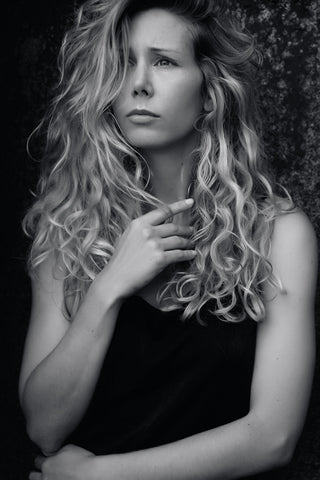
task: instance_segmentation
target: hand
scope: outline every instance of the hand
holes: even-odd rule
[[[183,200],[171,204],[164,208],[158,208],[132,221],[121,237],[108,264],[102,272],[100,278],[110,278],[114,289],[116,289],[120,297],[129,296],[147,284],[169,264],[194,259],[196,253],[191,247],[191,243],[189,238],[193,231],[193,227],[171,223],[163,224],[167,219],[190,208],[193,204],[192,200]]]
[[[95,455],[88,451],[73,445],[68,445],[64,447],[57,453],[49,457],[39,456],[35,458],[35,466],[41,472],[31,472],[29,476],[29,480],[89,480],[94,477],[92,476],[93,468],[92,461],[95,457]]]

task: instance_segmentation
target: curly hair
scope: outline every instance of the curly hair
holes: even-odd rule
[[[200,324],[203,305],[210,305],[210,311],[224,321],[242,321],[247,315],[258,322],[266,315],[261,291],[267,282],[281,289],[281,281],[274,275],[269,259],[274,218],[283,212],[284,208],[266,171],[260,132],[259,112],[256,104],[253,77],[261,59],[252,37],[240,28],[223,7],[221,2],[205,0],[188,1],[184,0],[89,0],[80,7],[74,24],[66,34],[59,55],[60,80],[49,110],[39,128],[46,128],[46,142],[37,199],[24,218],[24,229],[33,239],[29,257],[29,270],[32,275],[41,263],[51,255],[55,255],[63,271],[66,316],[70,318],[75,314],[91,282],[110,260],[117,241],[132,220],[148,209],[162,204],[148,191],[149,177],[148,166],[141,154],[125,139],[112,112],[112,103],[117,98],[126,74],[130,20],[140,11],[160,6],[190,22],[193,39],[195,59],[203,75],[203,93],[212,100],[213,109],[202,113],[194,126],[200,133],[189,193],[195,200],[191,214],[197,257],[178,270],[158,295],[159,302],[168,295],[176,306],[183,309],[182,319],[186,319],[195,314]],[[292,201],[286,192],[288,209],[292,208]]]

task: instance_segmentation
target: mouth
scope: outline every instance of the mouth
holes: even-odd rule
[[[149,117],[153,117],[157,118],[160,116],[156,114],[155,113],[145,109],[135,109],[131,111],[130,111],[128,115],[126,116],[130,117],[134,116]]]

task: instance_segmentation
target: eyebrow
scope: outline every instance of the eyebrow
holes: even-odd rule
[[[151,52],[155,53],[166,52],[171,53],[175,53],[179,54],[180,52],[176,50],[167,48],[150,47],[148,48]],[[131,46],[129,50],[131,53],[132,51]]]
[[[150,51],[158,53],[159,52],[166,52],[175,53],[179,53],[178,51],[173,49],[165,48],[150,47]]]

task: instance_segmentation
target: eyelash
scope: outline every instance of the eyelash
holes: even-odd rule
[[[164,62],[162,61],[167,62],[172,65],[176,65],[174,61],[173,63],[173,61],[166,58],[161,58],[155,63]],[[169,65],[165,65],[163,66],[167,66]]]
[[[160,62],[167,62],[172,65],[178,65],[175,62],[167,58],[163,57],[162,57],[158,59],[157,59],[155,63],[156,64]],[[129,58],[128,62],[130,66],[133,62],[134,63],[132,59]],[[168,65],[159,65],[165,67],[170,66]]]

